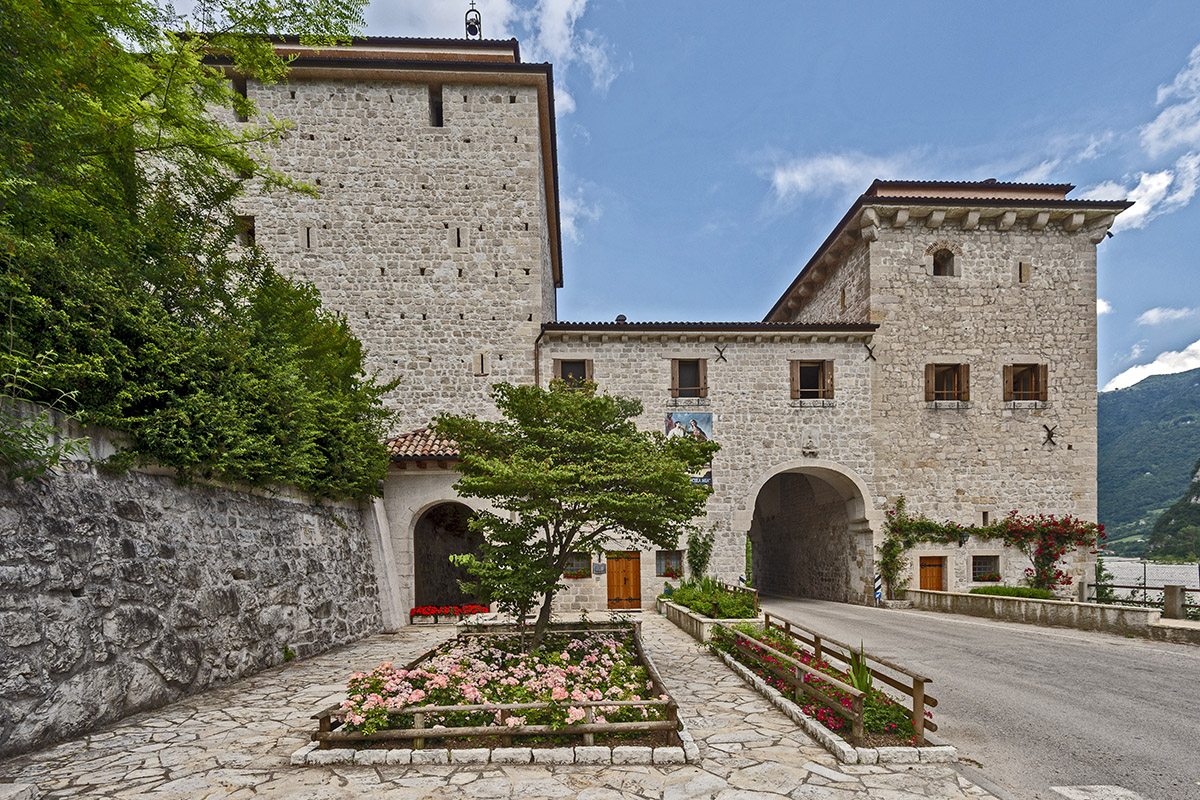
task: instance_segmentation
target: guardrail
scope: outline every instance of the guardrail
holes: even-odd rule
[[[1163,619],[1179,619],[1189,616],[1189,611],[1200,610],[1200,603],[1187,603],[1187,594],[1200,595],[1200,590],[1181,585],[1146,586],[1141,584],[1081,583],[1080,598],[1083,602],[1100,603],[1115,605],[1138,606],[1163,609]],[[1099,599],[1100,590],[1113,590],[1115,589],[1131,591],[1130,597],[1108,597],[1103,600]],[[1150,598],[1151,591],[1162,595],[1154,600]],[[1140,592],[1142,599],[1136,599]]]
[[[887,659],[863,651],[863,657],[874,678],[911,698],[910,714],[916,746],[925,745],[925,731],[936,732],[939,726],[925,717],[925,709],[937,707],[938,701],[927,693],[926,688],[932,679],[903,667]],[[776,629],[799,642],[812,651],[815,657],[826,661],[837,660],[845,667],[837,667],[848,671],[850,666],[850,652],[857,652],[849,645],[802,625],[770,613],[764,613],[765,627]],[[904,677],[884,672],[883,668]],[[823,679],[830,680],[822,672]]]

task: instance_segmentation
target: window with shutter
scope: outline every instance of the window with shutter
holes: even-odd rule
[[[791,399],[830,399],[834,398],[833,373],[833,361],[800,361],[789,361],[790,371]]]
[[[927,364],[925,371],[925,398],[927,402],[950,401],[966,402],[970,401],[969,386],[969,364]]]
[[[672,359],[672,374],[671,397],[706,397],[708,393],[706,363],[706,359]]]
[[[593,381],[593,361],[589,359],[579,359],[573,360],[561,359],[554,359],[553,366],[553,373],[555,378],[574,384]]]
[[[1048,367],[1044,364],[1014,364],[1004,366],[1004,398],[1005,402],[1018,401],[1034,401],[1045,402],[1048,395],[1047,389]]]

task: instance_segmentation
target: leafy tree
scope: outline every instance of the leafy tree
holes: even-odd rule
[[[39,374],[39,382],[23,384],[21,398],[58,405],[83,420],[129,432],[132,441],[116,463],[156,462],[177,468],[181,476],[210,475],[257,484],[288,482],[319,496],[344,497],[373,492],[388,463],[381,442],[388,416],[379,399],[387,389],[363,373],[363,351],[343,321],[321,308],[315,289],[284,279],[255,247],[238,247],[234,203],[250,186],[313,191],[260,164],[261,151],[286,128],[279,120],[257,118],[253,104],[235,90],[224,69],[268,83],[286,75],[287,59],[277,56],[265,35],[290,31],[309,44],[333,43],[358,29],[365,0],[282,0],[269,4],[203,0],[189,19],[145,0],[4,0],[0,17],[0,247],[0,307],[5,315],[0,375]],[[236,123],[226,108],[257,122]]]
[[[599,552],[614,538],[665,549],[675,549],[679,536],[695,529],[692,520],[703,513],[708,490],[692,483],[688,475],[709,462],[720,446],[684,437],[668,439],[660,433],[638,431],[633,420],[643,412],[639,400],[596,394],[595,383],[570,384],[555,380],[548,389],[500,383],[490,393],[503,418],[499,421],[442,415],[434,422],[437,432],[458,443],[461,459],[456,489],[461,496],[487,499],[499,513],[479,512],[472,521],[472,529],[485,534],[479,559],[469,555],[454,557],[478,581],[468,589],[497,603],[501,609],[523,620],[541,594],[542,601],[530,648],[538,649],[549,621],[552,602],[571,552]]]

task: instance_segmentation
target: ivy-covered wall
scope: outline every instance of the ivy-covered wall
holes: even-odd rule
[[[270,496],[204,485],[180,486],[172,477],[141,472],[107,475],[85,460],[75,460],[43,481],[20,485],[0,484],[0,756],[10,755],[86,731],[132,713],[165,704],[193,692],[282,663],[286,648],[301,658],[372,634],[382,627],[370,543],[357,502],[319,506],[297,496]],[[103,437],[91,439],[95,451],[109,446]]]

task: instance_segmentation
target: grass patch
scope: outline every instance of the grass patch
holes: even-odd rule
[[[999,586],[988,586],[986,587],[977,587],[970,590],[971,594],[989,595],[1036,599],[1055,599],[1054,595],[1047,590],[1029,587]]]

